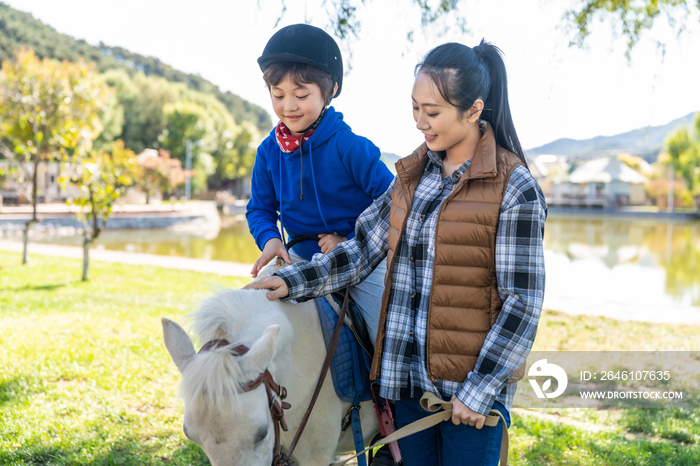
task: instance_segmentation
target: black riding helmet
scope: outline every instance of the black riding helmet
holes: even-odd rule
[[[267,43],[262,54],[257,60],[263,73],[270,64],[283,61],[302,63],[320,68],[330,73],[334,82],[338,84],[338,89],[334,97],[339,97],[342,88],[343,70],[342,58],[339,47],[332,37],[320,28],[305,24],[294,24],[281,29],[273,35]]]

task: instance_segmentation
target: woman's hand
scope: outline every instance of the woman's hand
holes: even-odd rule
[[[318,236],[321,238],[318,244],[321,249],[322,253],[327,254],[331,252],[338,244],[347,240],[346,237],[333,234],[319,234]]]
[[[273,275],[251,283],[242,288],[247,290],[254,289],[267,289],[271,290],[266,294],[267,300],[273,301],[276,299],[287,297],[289,294],[289,290],[285,281],[278,276]]]
[[[251,275],[256,278],[259,272],[275,257],[281,257],[286,263],[291,264],[292,262],[286,249],[282,241],[278,238],[275,238],[268,240],[260,257],[255,263],[251,271]]]
[[[451,401],[453,403],[452,420],[453,424],[457,425],[461,424],[465,424],[476,427],[478,429],[482,428],[487,417],[472,410],[463,403],[453,394]]]

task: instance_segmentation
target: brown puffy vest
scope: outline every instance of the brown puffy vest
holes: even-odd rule
[[[495,240],[503,196],[512,170],[523,163],[516,155],[496,145],[492,129],[486,125],[470,166],[440,207],[435,234],[435,252],[432,283],[428,314],[427,355],[427,373],[433,383],[440,379],[462,383],[474,367],[487,334],[496,321],[502,307],[502,302],[498,293],[495,266]],[[412,155],[397,162],[397,183],[393,191],[388,240],[387,271],[378,333],[370,378],[377,380],[380,376],[391,276],[397,249],[412,205],[414,193],[428,160],[426,144],[422,144]],[[525,368],[524,364],[513,375],[509,383],[523,378]]]

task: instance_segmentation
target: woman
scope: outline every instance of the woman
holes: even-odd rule
[[[425,391],[453,401],[452,423],[444,423],[399,441],[405,465],[497,465],[503,426],[483,427],[490,409],[498,409],[508,423],[517,380],[522,377],[525,360],[534,340],[544,295],[544,265],[542,239],[547,210],[543,194],[529,172],[512,120],[508,102],[506,72],[499,48],[483,41],[475,48],[451,42],[433,49],[418,67],[412,94],[414,120],[427,141],[411,155],[397,162],[397,177],[384,195],[375,201],[358,219],[355,238],[340,245],[328,255],[315,255],[311,262],[282,269],[276,275],[248,286],[269,289],[268,298],[308,299],[360,282],[387,256],[387,275],[371,377],[381,380],[381,396],[395,401],[398,428],[430,414],[421,409],[418,401]]]

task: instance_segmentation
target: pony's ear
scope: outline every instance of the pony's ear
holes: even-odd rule
[[[181,373],[182,373],[189,362],[196,354],[192,341],[182,327],[175,322],[165,318],[161,318],[165,345],[173,360]]]
[[[253,373],[259,373],[264,372],[275,354],[277,339],[280,328],[280,325],[272,325],[267,328],[262,336],[254,343],[246,354],[241,357],[241,366]]]

